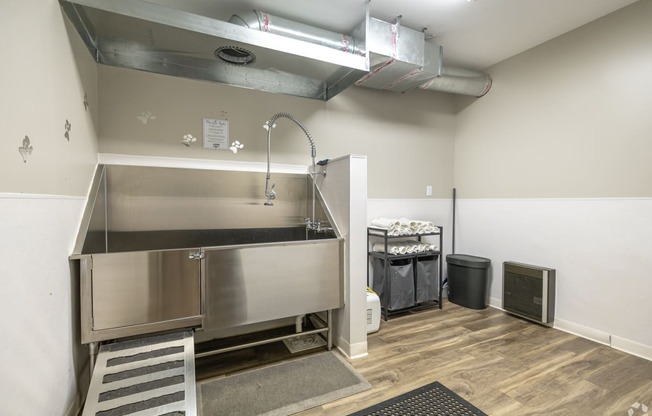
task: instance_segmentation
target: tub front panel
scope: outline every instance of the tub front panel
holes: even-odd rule
[[[226,328],[283,318],[343,307],[342,239],[329,239],[262,245],[206,249],[205,255],[206,279],[206,306],[204,328],[208,330]]]

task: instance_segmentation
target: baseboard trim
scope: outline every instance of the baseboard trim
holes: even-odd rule
[[[500,298],[490,297],[489,300],[489,306],[501,310],[503,310],[502,305],[502,299]]]
[[[74,398],[66,413],[65,412],[65,416],[77,416],[81,414],[81,400],[80,395],[81,394],[77,393]]]
[[[604,345],[611,346],[611,338],[609,334],[592,328],[568,321],[555,318],[554,324],[554,328],[597,342]]]
[[[652,361],[652,346],[643,344],[627,339],[613,335],[607,333],[596,329],[561,319],[555,318],[554,324],[553,328],[602,344],[638,357]],[[501,306],[501,299],[491,297],[489,301],[489,306],[499,310],[504,311]]]
[[[611,347],[624,352],[652,361],[652,346],[641,344],[630,340],[615,336],[611,336]]]
[[[360,358],[364,357],[368,355],[368,346],[366,341],[353,344],[349,344],[347,341],[340,337],[339,337],[335,347],[347,358],[351,360]]]
[[[595,329],[571,322],[558,319],[555,320],[554,328],[591,340],[638,357],[652,361],[652,346],[646,345],[627,339],[606,333]]]

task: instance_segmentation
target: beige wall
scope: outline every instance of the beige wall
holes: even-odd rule
[[[1,413],[15,415],[78,415],[82,397],[80,391],[87,387],[87,349],[80,344],[77,313],[78,284],[68,262],[97,158],[97,141],[95,123],[98,115],[96,66],[76,36],[69,39],[63,16],[57,0],[5,0],[0,3],[0,280],[0,325],[3,341],[0,351],[0,393]],[[26,155],[26,163],[19,152],[25,136],[29,137],[32,153]],[[65,136],[67,119],[70,124],[69,141]],[[85,95],[89,104],[88,112],[83,104]]]
[[[652,287],[650,280],[652,237],[652,165],[649,158],[652,153],[652,0],[643,0],[490,68],[495,87],[484,97],[476,101],[460,99],[455,144],[455,184],[459,197],[456,214],[456,252],[491,258],[490,281],[491,304],[502,307],[502,262],[512,261],[556,269],[555,327],[652,360],[652,333],[640,329],[652,327]]]
[[[369,196],[377,198],[426,197],[426,185],[433,186],[433,197],[448,197],[452,188],[453,137],[456,120],[451,95],[422,91],[400,94],[354,87],[326,102],[260,92],[199,81],[188,80],[118,68],[101,66],[99,70],[100,102],[100,152],[122,154],[264,162],[266,158],[266,132],[261,126],[276,112],[289,112],[303,123],[313,136],[317,147],[317,160],[351,154],[364,154],[368,156]],[[272,163],[306,165],[310,164],[310,148],[307,140],[299,128],[287,119],[279,119],[272,135]],[[239,140],[245,147],[236,154],[227,151],[202,149],[202,117],[229,120],[230,141]],[[185,134],[191,134],[199,140],[187,147],[180,142]],[[156,118],[145,118],[146,124],[140,118],[147,117],[148,112]]]
[[[21,1],[11,0],[2,2],[0,17],[0,54],[2,58],[0,82],[0,164],[2,171],[0,178],[0,192],[87,196],[89,176],[93,174],[97,151],[94,121],[97,117],[97,80],[95,65],[77,36],[70,43],[58,1],[52,0],[33,0]],[[19,150],[26,135],[33,151],[24,162]],[[69,141],[65,137],[67,119],[70,124]],[[84,105],[85,95],[89,103],[88,112]]]
[[[455,140],[455,185],[462,198],[505,197],[634,197],[652,196],[652,115],[652,1],[644,0],[503,62],[489,69],[494,81],[492,90],[480,100],[459,99],[458,127]]]

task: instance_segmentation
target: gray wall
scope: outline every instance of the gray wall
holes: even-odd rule
[[[458,217],[458,251],[492,258],[493,264],[491,294],[493,303],[500,307],[502,295],[502,261],[516,261],[557,268],[557,327],[568,330],[652,359],[652,332],[642,329],[652,327],[652,255],[652,165],[649,160],[652,149],[652,46],[652,1],[643,0],[490,68],[495,83],[492,91],[480,100],[459,99],[455,143],[455,183],[460,199]]]
[[[451,96],[434,92],[418,91],[402,94],[353,87],[327,102],[271,94],[199,81],[195,81],[110,67],[99,67],[100,103],[100,153],[123,154],[251,162],[265,162],[267,132],[261,126],[276,112],[289,112],[304,124],[314,137],[317,150],[317,160],[351,154],[364,154],[368,156],[369,196],[374,197],[424,197],[427,184],[433,186],[433,197],[449,196],[452,186],[455,115]],[[305,136],[290,120],[280,118],[272,135],[272,163],[306,165],[310,164],[310,148]],[[208,150],[202,148],[202,121],[203,117],[229,120],[230,141],[239,140],[245,147],[235,154],[228,150]],[[198,140],[186,148],[181,142],[185,134],[190,134]]]
[[[465,198],[498,197],[652,197],[652,163],[648,162],[652,150],[650,110],[652,106],[652,2],[644,0],[503,62],[489,69],[494,81],[491,92],[480,100],[458,99],[458,127],[455,140],[455,184]]]

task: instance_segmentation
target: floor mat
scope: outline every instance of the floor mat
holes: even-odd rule
[[[333,352],[323,352],[224,377],[205,381],[198,384],[198,401],[200,416],[225,415],[262,415],[271,416],[288,415],[360,392],[370,388],[370,384],[361,376],[343,359]]]
[[[416,416],[487,416],[485,413],[478,409],[437,381],[430,384],[406,393],[378,404],[354,413],[348,416],[403,416],[407,415]]]

